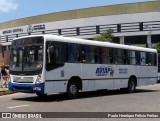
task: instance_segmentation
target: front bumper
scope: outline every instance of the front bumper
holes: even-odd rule
[[[44,83],[34,84],[21,84],[13,83],[9,82],[8,85],[9,90],[19,92],[29,93],[33,93],[44,94],[44,86],[45,84]]]

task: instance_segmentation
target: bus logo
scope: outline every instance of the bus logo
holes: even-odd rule
[[[32,25],[29,25],[27,29],[27,32],[33,32],[33,28]]]
[[[110,67],[100,66],[102,67],[98,67],[96,70],[96,75],[99,76],[107,76],[109,74],[111,76],[113,76],[114,72],[114,71],[113,67],[109,66]]]

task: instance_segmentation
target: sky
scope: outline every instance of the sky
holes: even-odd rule
[[[155,0],[0,0],[0,23],[1,23],[17,19],[29,17],[39,15],[51,13],[59,12],[63,11],[79,9],[86,8],[94,7],[111,5],[127,3],[141,2],[148,1],[157,1]]]

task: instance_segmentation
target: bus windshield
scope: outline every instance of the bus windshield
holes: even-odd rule
[[[19,71],[24,72],[31,71],[29,72],[37,71],[42,69],[43,61],[43,38],[41,37],[31,37],[33,38],[18,39],[13,41],[11,47],[10,64],[10,71]]]

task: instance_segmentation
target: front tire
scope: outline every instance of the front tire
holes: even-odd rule
[[[46,94],[44,94],[36,93],[36,95],[40,98],[44,98],[48,95]]]
[[[130,78],[128,84],[128,92],[131,93],[135,92],[136,86],[136,82],[135,78]]]
[[[70,80],[67,87],[67,94],[68,98],[73,99],[77,98],[79,92],[78,83],[77,84],[76,80]]]

